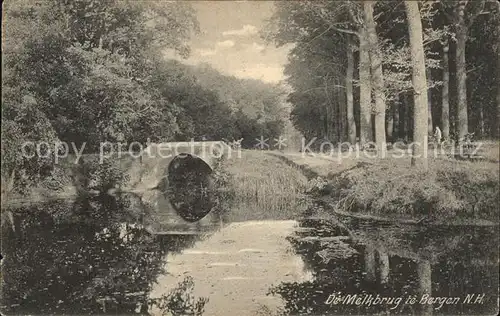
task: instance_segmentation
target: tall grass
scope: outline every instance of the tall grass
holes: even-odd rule
[[[233,156],[224,162],[226,169],[232,176],[228,184],[234,192],[234,202],[232,211],[228,215],[227,221],[261,220],[270,219],[291,219],[300,213],[301,201],[308,181],[301,171],[288,165],[280,159],[263,151],[251,150],[243,150],[240,158]]]

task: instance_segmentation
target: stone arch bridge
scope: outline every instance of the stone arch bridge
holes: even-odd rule
[[[198,234],[213,230],[221,225],[221,216],[216,212],[211,212],[214,208],[214,193],[217,189],[214,185],[213,180],[210,176],[221,160],[233,158],[239,154],[225,143],[220,141],[204,142],[192,142],[174,142],[149,145],[142,153],[120,160],[120,167],[130,175],[130,181],[124,191],[136,193],[141,196],[142,202],[151,207],[153,211],[152,220],[147,225],[148,230],[155,234]]]

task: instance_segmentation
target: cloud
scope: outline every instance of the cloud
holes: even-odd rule
[[[251,46],[252,49],[258,52],[260,52],[264,51],[265,48],[266,47],[255,42],[253,42]]]
[[[231,40],[227,40],[225,41],[221,41],[216,43],[217,48],[218,47],[227,48],[233,47],[235,44],[235,42]]]
[[[198,54],[201,56],[212,56],[216,54],[218,52],[214,49],[197,49],[196,52]]]
[[[218,54],[222,50],[230,48],[234,46],[235,46],[235,42],[231,40],[227,40],[223,41],[220,41],[215,43],[214,47],[210,48],[199,48],[194,51],[195,55],[201,56],[202,57],[213,56]]]
[[[283,73],[284,67],[277,65],[253,64],[252,66],[248,66],[240,69],[236,69],[232,71],[234,75],[238,77],[247,78],[258,79],[266,82],[275,83],[280,81],[284,79],[284,75]]]
[[[253,35],[258,33],[258,31],[257,27],[254,26],[249,24],[245,24],[241,29],[230,30],[222,32],[222,35],[225,36],[244,36]]]

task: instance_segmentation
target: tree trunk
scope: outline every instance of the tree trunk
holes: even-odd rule
[[[369,45],[366,30],[362,27],[360,30],[360,41],[359,64],[360,99],[360,144],[363,145],[372,140],[371,123],[371,81],[370,66]]]
[[[398,93],[396,101],[392,109],[393,111],[393,129],[392,133],[393,137],[393,141],[398,139],[400,136],[400,96]]]
[[[449,101],[449,60],[448,55],[449,49],[449,45],[447,42],[443,47],[443,75],[442,98],[442,119],[441,117],[442,125],[442,135],[444,140],[449,140],[450,130],[450,124]]]
[[[497,83],[497,90],[496,94],[497,104],[497,112],[496,129],[495,134],[498,139],[500,136],[500,44],[498,44],[497,53]],[[500,25],[499,27],[499,35],[500,33]]]
[[[429,68],[426,72],[427,85],[428,89],[427,88],[428,108],[428,135],[432,135],[433,133],[433,129],[432,110],[432,94],[431,87],[430,89],[432,82],[431,71]]]
[[[367,245],[365,249],[364,257],[365,269],[365,278],[367,281],[374,282],[376,279],[376,268],[375,249],[371,246]]]
[[[424,260],[417,263],[418,285],[418,291],[420,299],[425,293],[430,297],[432,294],[432,267],[430,262]],[[432,315],[433,309],[433,304],[422,304],[422,315]]]
[[[335,103],[335,110],[334,115],[335,115],[332,119],[332,123],[336,125],[336,130],[335,128],[336,136],[336,142],[341,142],[342,126],[341,103],[339,98],[338,95],[338,90],[336,87],[334,91]],[[335,79],[335,85],[336,83],[337,79],[336,81]]]
[[[408,96],[408,130],[409,128],[408,135],[408,141],[411,142],[413,141],[414,134],[413,136],[414,130],[414,102],[413,93],[412,96]]]
[[[8,179],[4,179],[2,175],[2,181],[1,194],[2,200],[6,201],[14,190],[16,172],[16,168],[13,168]]]
[[[338,142],[343,142],[345,134],[345,116],[346,118],[345,109],[345,96],[344,92],[339,88],[341,84],[341,79],[337,76],[335,76],[335,98],[337,105],[337,113],[336,119],[338,127],[337,132]]]
[[[381,284],[387,284],[389,280],[390,267],[389,262],[389,257],[387,252],[382,249],[377,250],[378,258],[378,263],[379,279]]]
[[[390,109],[389,115],[387,116],[386,133],[388,139],[392,142],[393,141],[394,119],[394,113],[393,109],[395,105],[393,105]]]
[[[497,87],[496,91],[497,111],[497,118],[495,124],[495,130],[494,134],[498,139],[500,136],[500,42],[497,42],[496,48],[497,58]],[[497,34],[499,34],[500,36],[500,19],[497,15]],[[497,14],[500,15],[500,2],[497,2]]]
[[[413,137],[412,156],[411,163],[413,166],[420,165],[427,168],[427,157],[426,157],[428,113],[427,86],[426,78],[425,59],[423,44],[423,39],[422,26],[418,4],[418,2],[412,1],[405,1],[408,23],[411,53],[412,71],[412,80],[414,92],[413,121]]]
[[[464,15],[465,15],[465,1],[460,1],[457,8],[457,26],[456,39],[457,43],[456,52],[456,61],[457,85],[457,114],[458,124],[457,128],[458,132],[458,140],[462,139],[468,132],[467,96],[466,75],[466,65],[465,52],[467,37],[467,28]]]
[[[411,141],[413,137],[412,132],[413,134],[413,103],[412,99],[414,99],[409,95],[411,94],[405,94],[405,112],[406,114],[404,119],[405,121],[405,126],[406,130],[405,135],[405,139],[408,143],[409,142]]]
[[[485,131],[484,116],[484,112],[483,107],[481,103],[480,103],[476,106],[478,107],[479,115],[479,135],[482,139],[485,135]]]
[[[350,45],[348,43],[347,56],[346,84],[347,123],[347,127],[348,141],[353,145],[356,141],[356,125],[354,115],[354,111],[353,85],[354,63],[354,59],[353,52]]]
[[[364,12],[364,16],[368,34],[371,70],[371,74],[375,103],[374,116],[375,140],[380,154],[385,149],[386,143],[385,117],[386,105],[386,100],[384,90],[384,81],[382,69],[382,61],[378,43],[378,37],[376,31],[375,23],[373,15],[374,5],[375,1],[363,1]]]
[[[432,106],[432,78],[431,69],[429,68],[430,69],[426,69],[427,91],[428,111],[428,135],[432,135],[433,133]],[[431,21],[427,20],[422,21],[423,27],[425,29],[433,27]],[[425,58],[427,58],[426,55]]]
[[[340,88],[342,84],[341,78],[337,78],[337,84],[339,87],[337,90],[338,92],[338,97],[340,104],[340,109],[341,133],[341,137],[340,141],[343,142],[347,140],[348,140],[348,133],[347,126],[348,128],[347,115],[347,104],[346,95],[342,88]]]
[[[333,141],[331,137],[332,137],[332,131],[331,133],[332,126],[330,118],[330,109],[332,105],[329,98],[328,91],[328,76],[324,78],[324,83],[325,103],[325,138],[329,141]]]
[[[406,141],[409,131],[409,111],[408,102],[406,94],[401,94],[399,95],[400,105],[400,116],[399,114],[400,120],[400,130],[401,138]]]

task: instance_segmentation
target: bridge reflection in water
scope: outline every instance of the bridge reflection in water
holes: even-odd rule
[[[231,158],[231,148],[222,142],[177,142],[177,143],[152,144],[145,150],[139,163],[142,170],[138,185],[140,193],[146,205],[152,206],[152,216],[147,225],[149,232],[160,235],[193,235],[206,233],[218,229],[222,224],[221,214],[216,210],[216,192],[218,188],[214,185],[213,171],[222,158]],[[162,148],[170,148],[170,156],[163,158],[166,153],[161,154]],[[146,189],[143,184],[150,184]]]

